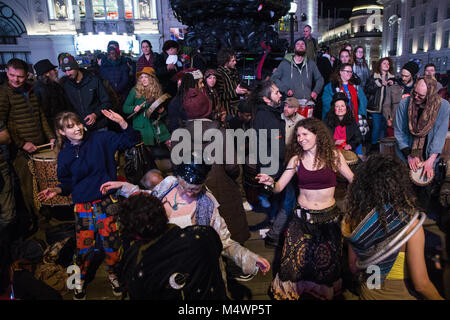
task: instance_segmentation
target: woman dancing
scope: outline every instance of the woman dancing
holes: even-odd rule
[[[74,300],[86,299],[86,285],[84,281],[87,271],[92,259],[96,240],[100,239],[105,251],[107,271],[114,295],[121,296],[121,290],[115,269],[119,261],[119,255],[121,244],[116,217],[111,206],[117,199],[113,194],[100,192],[100,186],[107,181],[118,179],[116,171],[117,166],[114,156],[116,151],[132,147],[138,142],[136,133],[119,114],[109,110],[102,110],[103,114],[111,120],[119,124],[123,131],[120,135],[111,131],[97,132],[88,132],[78,116],[71,112],[65,112],[58,114],[55,120],[55,125],[59,151],[57,163],[57,176],[60,183],[57,187],[44,189],[38,195],[39,201],[48,200],[59,194],[64,195],[71,195],[75,205],[76,235],[77,244],[75,262],[80,267],[81,285],[76,287],[74,291]]]
[[[336,205],[334,194],[337,183],[336,172],[341,173],[350,183],[354,176],[341,153],[337,151],[334,141],[327,127],[320,120],[313,118],[308,118],[300,121],[296,124],[293,136],[289,146],[288,153],[289,162],[286,169],[279,180],[275,182],[273,178],[265,174],[260,174],[256,176],[260,183],[273,187],[273,192],[278,193],[283,190],[296,173],[298,178],[299,195],[297,199],[298,204],[294,211],[292,219],[289,224],[282,253],[280,269],[271,285],[271,291],[275,299],[298,299],[305,298],[309,295],[321,299],[331,299],[339,293],[341,288],[341,267],[340,263],[341,249],[340,212]]]

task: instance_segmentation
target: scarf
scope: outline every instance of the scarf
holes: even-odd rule
[[[195,224],[198,225],[210,226],[212,214],[214,209],[214,204],[212,200],[207,196],[205,191],[202,191],[199,195],[197,199],[196,208],[194,214],[195,220]],[[163,187],[159,194],[156,191],[151,193],[157,197],[161,200],[174,188],[179,184],[176,182],[167,188]]]
[[[386,221],[387,227],[387,231],[382,223],[378,211],[374,209],[368,214],[352,233],[348,238],[349,242],[357,256],[359,261],[363,261],[368,259],[385,247],[392,247],[397,243],[393,243],[393,239],[397,236],[408,223],[408,215],[399,213],[389,205],[386,205],[383,215]],[[378,263],[376,264],[380,267],[381,281],[384,281],[394,264],[400,251],[400,247],[399,249]]]
[[[434,104],[426,104],[420,116],[419,115],[419,110],[421,106],[416,104],[413,97],[411,97],[409,102],[408,113],[408,118],[409,130],[413,137],[413,143],[411,149],[411,157],[417,157],[423,160],[422,158],[423,150],[425,143],[427,135],[434,125],[438,115],[441,103],[441,99],[436,99]],[[427,102],[431,99],[427,98]]]
[[[351,108],[354,114],[355,119],[358,119],[358,100],[357,91],[353,84],[348,83],[347,86],[350,93],[350,97],[348,97],[351,101]],[[344,88],[343,83],[340,87],[340,92],[343,92],[347,94],[347,93]],[[336,92],[339,92],[337,89]]]

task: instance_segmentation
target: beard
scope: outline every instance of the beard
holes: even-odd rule
[[[299,56],[303,56],[301,57],[305,56],[306,52],[306,51],[295,50],[295,55]]]
[[[273,108],[277,108],[277,109],[281,108],[282,104],[281,100],[278,102],[274,102],[276,101],[271,100],[271,104]]]

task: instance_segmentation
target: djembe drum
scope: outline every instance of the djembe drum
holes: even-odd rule
[[[359,162],[359,158],[356,153],[353,152],[353,151],[341,149],[338,149],[338,151],[342,153],[347,164],[353,172]],[[338,171],[337,175],[337,179],[344,182],[348,182],[347,181]]]
[[[380,140],[380,153],[386,155],[390,156],[394,158],[396,156],[395,149],[396,141],[395,137],[385,137]]]
[[[29,168],[33,175],[33,190],[34,200],[37,208],[41,208],[41,205],[54,206],[67,206],[73,204],[71,196],[60,196],[58,195],[49,200],[40,202],[37,198],[37,194],[41,191],[47,188],[56,187],[59,183],[57,177],[57,155],[55,151],[51,150],[41,151],[30,155],[30,159],[28,162]]]
[[[434,169],[432,170],[432,174],[431,178],[429,178],[423,173],[424,169],[424,167],[420,167],[415,173],[413,170],[410,170],[409,174],[410,178],[415,185],[422,187],[429,185],[433,180],[435,175]]]

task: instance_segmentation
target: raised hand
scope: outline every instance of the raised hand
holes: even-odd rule
[[[109,109],[109,110],[104,109],[100,111],[102,112],[102,114],[109,119],[119,124],[124,131],[126,129],[128,125],[121,115]]]

